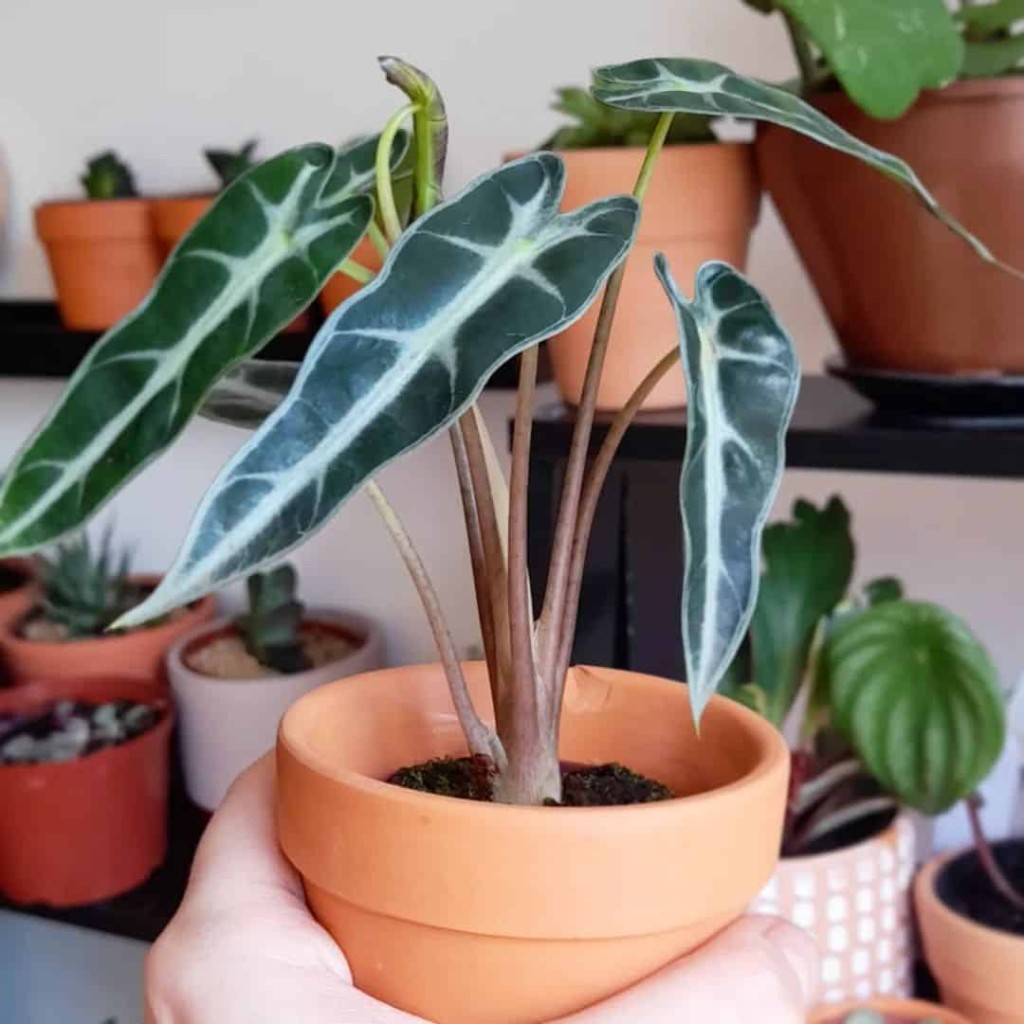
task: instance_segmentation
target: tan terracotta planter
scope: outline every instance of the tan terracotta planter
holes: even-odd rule
[[[510,807],[432,796],[388,785],[382,780],[400,766],[466,752],[440,668],[432,664],[373,673],[316,689],[293,706],[282,721],[278,744],[278,830],[284,852],[302,874],[311,908],[346,953],[358,987],[388,1003],[442,1024],[531,1024],[556,1018],[617,992],[699,945],[739,915],[771,874],[779,846],[790,754],[774,728],[734,702],[716,697],[705,713],[700,740],[694,734],[686,687],[679,683],[610,669],[576,668],[569,675],[559,748],[567,762],[620,762],[669,784],[681,798],[643,806],[579,809]],[[468,681],[479,709],[489,708],[485,666],[467,665]]]
[[[138,629],[122,634],[57,643],[47,643],[25,639],[19,635],[21,617],[5,623],[0,620],[0,651],[13,681],[18,684],[35,680],[77,680],[107,676],[129,676],[162,684],[166,682],[164,671],[164,653],[178,638],[215,615],[215,602],[211,596],[196,602],[182,615],[161,625]],[[160,579],[155,576],[139,576],[138,581],[156,586]]]
[[[161,254],[154,234],[149,201],[141,198],[43,203],[35,209],[36,230],[46,249],[62,321],[71,330],[105,331],[133,310],[142,301],[153,285],[161,265]]]
[[[819,1008],[811,1014],[808,1024],[843,1024],[844,1016],[857,1009],[871,1009],[882,1014],[890,1014],[904,1020],[916,1022],[927,1021],[936,1021],[940,1024],[973,1024],[965,1018],[944,1007],[922,1001],[886,998],[878,998],[848,1003],[840,1006],[827,1006]]]
[[[362,285],[345,274],[335,273],[326,282],[321,292],[320,301],[324,313],[328,315],[338,306],[361,289]],[[364,238],[353,252],[352,259],[374,272],[378,272],[383,265],[383,261],[369,238]]]
[[[0,568],[8,568],[22,576],[23,581],[20,585],[0,593],[0,625],[25,614],[31,606],[36,590],[33,568],[31,562],[25,559],[12,559],[0,560]]]
[[[0,830],[0,896],[17,903],[74,906],[107,899],[139,886],[163,861],[165,852],[169,767],[168,748],[174,714],[165,696],[149,683],[107,676],[101,679],[36,682],[0,692],[0,712],[24,713],[67,698],[96,704],[121,698],[150,704],[163,712],[160,721],[151,729],[124,744],[68,762],[56,764],[0,766],[0,820],[8,824]]]
[[[914,828],[909,816],[901,816],[883,833],[856,845],[825,854],[782,859],[769,883],[750,907],[753,912],[782,916],[812,934],[821,952],[821,998],[828,1004],[879,996],[908,996],[912,994],[913,941],[909,902],[914,863]]]
[[[374,623],[355,613],[312,612],[308,621],[334,628],[359,645],[347,657],[306,672],[248,679],[214,679],[196,672],[185,664],[189,653],[232,628],[225,619],[198,627],[177,641],[167,653],[167,671],[178,709],[184,778],[189,796],[198,805],[212,811],[219,805],[235,777],[250,764],[273,747],[280,720],[287,708],[310,689],[338,679],[382,667],[384,652],[383,637]]]
[[[936,880],[943,868],[953,855],[946,855],[928,862],[918,875],[914,893],[926,959],[938,983],[944,1002],[970,1019],[973,1024],[1024,1024],[1024,938],[977,923],[951,909],[940,899],[935,890]]]
[[[647,197],[637,240],[629,257],[598,399],[599,409],[619,409],[660,358],[678,343],[673,311],[653,271],[653,258],[658,251],[666,253],[676,278],[690,294],[697,267],[711,259],[723,260],[742,270],[745,266],[750,235],[757,217],[760,195],[751,145],[724,143],[672,146],[661,153]],[[645,153],[641,148],[572,150],[561,153],[568,172],[563,208],[571,209],[614,193],[631,192]],[[596,302],[583,318],[549,343],[553,372],[564,401],[578,405],[600,303]],[[643,407],[650,409],[677,407],[685,403],[683,372],[677,367],[655,389]]]
[[[786,129],[766,127],[758,131],[757,152],[762,179],[775,202],[831,320],[849,363],[867,368],[944,373],[999,371],[1024,374],[1024,283],[981,262],[968,247],[922,210],[910,194],[861,164]],[[940,202],[1007,262],[1024,267],[1024,79],[1009,77],[959,82],[941,91],[925,92],[910,112],[896,122],[870,119],[841,94],[818,97],[815,105],[855,136],[907,160]]]

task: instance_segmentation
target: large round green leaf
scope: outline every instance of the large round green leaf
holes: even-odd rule
[[[907,805],[932,815],[943,811],[971,793],[991,769],[1002,748],[1006,732],[1003,704],[993,665],[984,648],[961,620],[939,607],[922,602],[890,601],[876,606],[843,622],[829,639],[822,654],[836,726],[848,736],[857,752],[882,785]]]

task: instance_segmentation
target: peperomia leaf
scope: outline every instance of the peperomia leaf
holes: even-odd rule
[[[286,401],[278,408],[221,473],[204,498],[178,559],[157,591],[130,619],[141,622],[181,603],[183,594],[200,594],[274,560],[321,528],[335,510],[382,466],[441,431],[471,404],[494,369],[518,352],[561,330],[583,313],[630,246],[639,215],[638,203],[630,197],[612,197],[566,214],[557,213],[566,177],[561,159],[542,152],[485,174],[460,194],[415,222],[396,246],[379,276],[335,311],[320,332]]]
[[[99,341],[79,367],[53,411],[19,455],[0,489],[0,552],[25,551],[42,546],[81,526],[88,518],[177,437],[216,380],[238,362],[259,349],[314,298],[324,282],[361,239],[372,214],[372,199],[364,193],[373,183],[363,167],[374,142],[363,140],[336,154],[325,145],[303,146],[266,161],[233,183],[177,247],[145,302]]]
[[[217,382],[198,411],[200,415],[213,421],[248,429],[255,429],[281,404],[293,384],[301,366],[295,362],[265,360],[246,360]]]
[[[852,100],[870,115],[880,118],[897,118],[912,105],[921,89],[940,87],[957,78],[963,58],[963,43],[952,16],[942,0],[776,0],[776,6],[788,14],[806,31]]]
[[[1017,22],[1024,21],[1024,0],[996,0],[983,4],[964,4],[952,16],[973,33],[992,33],[1011,30]]]
[[[984,648],[961,620],[941,608],[922,602],[888,601],[841,621],[822,650],[822,661],[835,723],[882,786],[907,805],[928,814],[939,814],[972,793],[992,768],[1002,749],[1005,731],[1004,710],[994,667]]]
[[[784,465],[784,438],[799,388],[799,367],[790,339],[759,292],[737,272],[723,263],[708,263],[698,271],[694,301],[687,301],[672,278],[663,255],[656,258],[656,271],[675,309],[688,391],[687,443],[681,482],[681,505],[685,550],[682,615],[683,643],[693,711],[697,719],[734,657],[750,621],[757,595],[761,533],[780,481]]]
[[[792,521],[772,524],[765,529],[762,546],[764,564],[755,611],[751,622],[752,678],[766,695],[766,718],[781,727],[805,678],[811,648],[820,622],[834,610],[845,594],[853,573],[854,549],[849,512],[839,497],[834,497],[821,509],[802,499],[794,504]]]
[[[1024,34],[998,39],[967,42],[962,70],[962,76],[969,78],[984,78],[1000,76],[1018,68],[1024,60]]]
[[[928,211],[968,243],[981,258],[1019,276],[1020,272],[1000,262],[979,239],[974,236],[940,205],[918,178],[912,168],[899,158],[865,144],[795,95],[781,88],[738,75],[725,66],[709,61],[684,58],[640,59],[626,64],[601,68],[594,73],[593,94],[603,102],[623,109],[668,112],[684,112],[733,117],[769,122],[801,133],[824,145],[860,160],[911,192]]]

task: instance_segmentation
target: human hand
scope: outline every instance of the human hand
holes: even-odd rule
[[[343,953],[308,912],[299,878],[287,863],[276,842],[273,818],[274,763],[269,754],[240,777],[210,824],[198,850],[190,882],[181,908],[151,951],[146,964],[147,1024],[423,1024],[417,1019],[356,990]],[[767,918],[748,918],[732,926],[703,948],[616,997],[566,1019],[563,1024],[672,1024],[682,1021],[710,1024],[803,1024],[816,968],[811,940],[789,925]]]

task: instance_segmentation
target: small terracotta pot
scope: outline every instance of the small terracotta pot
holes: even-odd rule
[[[660,156],[644,205],[638,236],[628,261],[597,401],[598,409],[619,409],[662,356],[679,343],[673,311],[653,271],[653,257],[659,251],[667,254],[674,276],[689,293],[698,267],[709,260],[724,260],[741,270],[745,267],[750,236],[758,214],[760,196],[752,147],[748,144],[722,143],[666,147]],[[571,150],[560,154],[568,170],[563,208],[571,209],[612,194],[631,192],[645,153],[643,148]],[[578,405],[600,304],[598,299],[587,314],[548,344],[555,379],[564,401]],[[678,407],[686,403],[683,372],[677,367],[660,382],[643,406],[649,409]]]
[[[165,684],[164,653],[178,638],[214,616],[216,608],[213,596],[196,601],[182,616],[157,626],[140,628],[127,633],[58,643],[47,643],[25,639],[19,633],[23,617],[0,624],[0,651],[15,684],[39,679],[56,680],[72,680],[129,674],[133,677]],[[137,582],[156,587],[159,576],[135,576]]]
[[[358,987],[381,1000],[440,1024],[532,1024],[560,1017],[619,991],[695,948],[736,918],[769,876],[777,859],[789,765],[786,743],[767,722],[731,701],[715,697],[704,714],[700,739],[694,733],[687,689],[681,683],[611,669],[575,668],[569,672],[560,736],[560,755],[568,762],[620,762],[672,786],[679,799],[638,806],[587,809],[501,806],[418,793],[382,782],[398,767],[467,752],[440,667],[427,665],[377,672],[318,688],[295,703],[282,720],[278,741],[278,829],[283,851],[303,876],[309,905],[348,957]],[[466,665],[467,680],[477,707],[492,720],[485,665]]]
[[[207,211],[216,197],[209,195],[200,196],[178,196],[158,198],[152,201],[154,228],[160,248],[162,259],[166,259],[181,240]],[[301,313],[283,329],[282,333],[296,333],[310,330],[311,324],[308,312]]]
[[[929,966],[938,983],[944,1003],[968,1017],[974,1024],[1024,1024],[1024,938],[980,924],[954,911],[941,899],[936,890],[936,883],[944,867],[957,854],[947,855],[929,861],[920,872],[915,883],[914,894],[925,955]]]
[[[913,936],[910,918],[910,889],[915,864],[914,827],[910,817],[901,814],[885,831],[860,843],[827,853],[782,859],[769,883],[751,905],[752,912],[782,916],[810,933],[821,951],[821,996],[827,1004],[878,996],[908,997],[913,991]]]
[[[981,261],[970,248],[924,211],[908,192],[857,161],[780,127],[762,127],[757,135],[757,154],[762,179],[775,202],[831,320],[849,363],[857,367],[950,374],[990,371],[1024,374],[1024,283]],[[1006,262],[1024,267],[1024,80],[1011,76],[994,79],[960,81],[942,90],[925,92],[907,114],[895,121],[873,120],[838,93],[816,97],[815,105],[854,136],[906,160],[943,205]]]
[[[184,776],[188,794],[195,803],[211,811],[217,807],[238,774],[273,746],[280,721],[287,708],[310,689],[341,678],[381,668],[385,649],[381,633],[373,622],[359,614],[313,611],[306,622],[335,630],[358,645],[347,657],[305,672],[257,678],[231,679],[211,678],[194,671],[186,663],[190,654],[216,637],[235,630],[226,619],[204,625],[182,637],[167,653],[167,671],[178,709]]]
[[[54,283],[60,315],[65,326],[74,330],[103,331],[115,324],[140,304],[155,282],[161,263],[159,248],[154,234],[150,206],[146,199],[121,199],[43,203],[35,209],[36,232],[45,246]]]
[[[37,682],[0,692],[0,713],[24,713],[67,699],[98,703],[121,699],[147,703],[163,713],[155,727],[122,745],[60,764],[0,766],[0,821],[7,823],[0,831],[0,896],[17,903],[73,906],[105,900],[139,886],[163,861],[166,845],[169,740],[174,713],[166,697],[145,681],[107,677],[100,679]]]
[[[26,559],[11,558],[0,560],[0,568],[7,568],[22,576],[23,582],[14,588],[0,593],[0,625],[22,616],[28,611],[32,604],[37,590],[32,563]]]
[[[861,1000],[836,1006],[824,1006],[813,1011],[807,1024],[843,1024],[845,1015],[859,1009],[870,1009],[882,1014],[890,1014],[909,1021],[919,1022],[933,1020],[943,1024],[973,1024],[965,1018],[944,1007],[918,1000],[878,997],[868,1000]]]
[[[323,311],[327,316],[338,306],[361,289],[362,285],[343,273],[335,273],[326,282],[321,292],[320,301]],[[383,262],[376,248],[368,238],[364,238],[353,252],[352,259],[376,273],[381,269]]]

